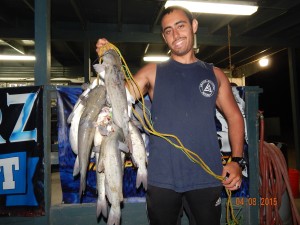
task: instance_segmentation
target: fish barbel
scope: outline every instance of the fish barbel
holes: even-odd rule
[[[89,93],[88,98],[86,102],[86,106],[81,116],[79,124],[78,135],[78,153],[79,159],[80,181],[80,188],[79,193],[80,199],[82,194],[85,190],[86,184],[86,175],[91,151],[91,147],[93,143],[96,126],[95,128],[94,123],[97,119],[98,114],[104,106],[106,101],[106,90],[104,86],[100,85],[92,89]]]
[[[120,128],[116,127],[115,131],[110,133],[109,135],[104,137],[102,141],[100,152],[100,160],[97,168],[98,172],[104,172],[105,176],[105,192],[108,199],[111,205],[109,213],[107,225],[112,225],[120,225],[121,211],[120,204],[123,200],[122,186],[123,178],[123,169],[124,163],[122,160],[121,152],[119,147],[124,138],[122,130]]]
[[[125,76],[123,71],[121,67],[121,63],[119,55],[115,51],[110,49],[103,56],[103,63],[105,66],[105,76],[104,80],[107,92],[108,100],[111,105],[112,109],[112,115],[113,121],[117,126],[121,128],[124,134],[126,144],[132,153],[132,143],[129,131],[129,123],[128,106],[126,94],[125,81]]]

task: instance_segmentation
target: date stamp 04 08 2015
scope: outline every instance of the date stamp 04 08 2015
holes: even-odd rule
[[[278,204],[277,199],[278,198],[245,198],[237,197],[235,200],[236,205],[239,206],[276,206]]]

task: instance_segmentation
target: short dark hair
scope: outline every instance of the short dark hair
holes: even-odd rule
[[[194,18],[193,14],[190,11],[183,7],[179,6],[171,6],[166,8],[162,11],[161,18],[161,22],[165,15],[172,13],[175,10],[179,10],[183,11],[188,18],[191,25]]]

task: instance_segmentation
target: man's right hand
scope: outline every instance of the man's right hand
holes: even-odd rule
[[[99,52],[101,48],[109,43],[107,39],[103,38],[100,39],[99,38],[96,44],[96,51],[98,54],[99,56]]]

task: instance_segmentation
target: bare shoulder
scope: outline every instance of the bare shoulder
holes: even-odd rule
[[[220,86],[224,83],[230,84],[229,83],[229,81],[227,77],[223,71],[219,68],[217,67],[213,67],[213,70],[218,82],[219,86]]]
[[[235,110],[232,109],[237,109],[235,100],[233,96],[231,86],[228,78],[225,74],[220,68],[214,67],[214,71],[219,87],[217,98],[217,100],[216,102],[219,109],[225,113],[228,114],[235,111]]]
[[[155,81],[156,71],[156,64],[154,63],[149,63],[144,66],[136,73],[134,77],[137,79],[145,80],[150,86],[153,86]]]
[[[138,99],[142,97],[141,95],[148,93],[152,100],[155,80],[156,74],[156,64],[152,63],[146,65],[139,70],[137,72],[134,76],[134,86],[132,83],[128,83],[127,86],[130,92],[135,99]]]
[[[156,64],[154,63],[148,63],[139,70],[136,75],[149,76],[153,75],[154,74],[155,76],[156,72]]]

